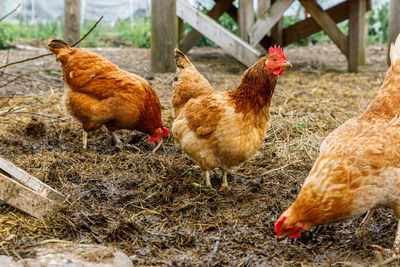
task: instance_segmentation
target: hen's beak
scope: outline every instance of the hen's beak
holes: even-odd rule
[[[293,67],[291,63],[288,61],[284,61],[284,64],[283,62],[282,67]]]

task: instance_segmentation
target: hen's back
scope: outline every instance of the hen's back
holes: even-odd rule
[[[172,102],[175,113],[177,117],[181,110],[190,98],[196,98],[201,95],[208,94],[216,92],[204,76],[200,74],[194,66],[184,54],[179,50],[175,48],[175,58],[177,71],[175,76],[173,84],[172,82],[173,92]]]

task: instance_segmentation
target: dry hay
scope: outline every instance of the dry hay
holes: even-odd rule
[[[228,177],[232,192],[222,195],[211,192],[204,186],[204,174],[192,160],[183,155],[181,150],[169,137],[162,150],[155,154],[150,153],[152,148],[144,134],[120,131],[123,141],[137,146],[141,152],[131,150],[117,151],[111,144],[111,139],[103,129],[89,134],[87,151],[81,149],[81,127],[66,116],[61,105],[62,89],[60,69],[52,56],[35,62],[11,67],[0,78],[4,80],[12,79],[10,75],[24,75],[1,89],[0,94],[16,94],[11,100],[6,97],[0,99],[0,154],[69,197],[63,214],[51,220],[37,220],[5,204],[0,205],[0,254],[8,254],[17,257],[30,257],[30,247],[54,239],[88,243],[96,243],[117,246],[129,255],[137,265],[217,266],[232,265],[244,266],[267,265],[327,265],[350,261],[365,263],[378,260],[381,254],[386,257],[385,250],[378,250],[376,245],[385,248],[392,248],[396,224],[391,212],[381,210],[368,225],[363,240],[354,234],[360,223],[360,218],[338,224],[315,228],[303,234],[299,240],[276,240],[273,225],[280,214],[295,198],[303,181],[318,154],[319,144],[327,134],[349,118],[358,114],[363,110],[379,88],[385,75],[385,51],[381,46],[367,47],[367,65],[358,73],[346,73],[346,60],[334,46],[305,47],[286,48],[287,57],[295,67],[280,77],[271,108],[271,127],[261,148],[252,159],[234,170]],[[194,49],[188,56],[218,90],[231,90],[240,80],[244,67],[218,49]],[[171,74],[154,74],[149,71],[148,49],[102,49],[97,51],[126,69],[144,77],[156,86]],[[157,88],[163,107],[163,120],[169,128],[173,120],[170,101],[171,90],[169,82]],[[34,55],[33,51],[10,51],[10,61]],[[212,177],[213,186],[219,188],[219,173],[215,172]],[[5,60],[6,52],[0,52],[0,62]]]

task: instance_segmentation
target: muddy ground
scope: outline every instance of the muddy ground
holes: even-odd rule
[[[16,258],[33,257],[30,248],[36,244],[64,240],[86,243],[95,243],[118,247],[131,257],[135,265],[202,266],[340,266],[347,262],[366,264],[389,258],[397,224],[390,210],[380,210],[374,216],[362,238],[354,234],[362,218],[313,229],[304,233],[299,240],[285,239],[277,240],[274,231],[274,223],[283,210],[295,199],[300,187],[318,154],[319,145],[326,135],[345,121],[361,112],[379,89],[386,72],[386,51],[383,46],[367,47],[366,65],[357,73],[346,73],[346,59],[335,46],[292,47],[285,49],[287,57],[295,66],[280,76],[271,107],[271,126],[261,147],[254,157],[231,172],[228,177],[231,191],[222,195],[211,192],[205,187],[204,174],[192,160],[183,154],[171,137],[157,154],[150,154],[152,147],[142,133],[125,131],[118,132],[124,142],[135,145],[140,151],[129,149],[118,152],[111,143],[111,138],[104,129],[89,134],[87,151],[81,148],[82,129],[78,123],[70,119],[64,110],[61,102],[63,91],[60,66],[52,56],[9,67],[0,77],[0,154],[69,197],[62,214],[51,220],[37,220],[5,204],[0,204],[0,254],[8,254]],[[214,48],[192,49],[188,56],[198,68],[218,90],[229,90],[239,83],[245,67],[221,50]],[[172,73],[159,74],[150,72],[149,49],[115,48],[94,50],[116,63],[122,68],[141,75],[156,87]],[[168,128],[173,122],[170,81],[156,88],[163,106],[163,120]],[[9,62],[40,54],[46,50],[14,50],[9,51]],[[213,172],[212,182],[215,189],[220,186],[219,172]],[[7,51],[0,51],[0,62],[6,62]]]

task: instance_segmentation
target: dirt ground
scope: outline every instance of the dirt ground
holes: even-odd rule
[[[277,240],[274,231],[274,223],[278,217],[294,200],[318,153],[320,143],[326,135],[345,121],[361,112],[373,97],[384,79],[386,70],[386,51],[383,46],[367,47],[366,65],[357,73],[346,73],[346,59],[335,46],[326,45],[306,47],[288,47],[284,52],[295,67],[286,71],[279,79],[271,108],[271,126],[261,147],[254,157],[231,172],[228,177],[231,191],[222,195],[211,192],[205,186],[204,175],[195,162],[186,156],[170,136],[162,150],[155,154],[150,153],[153,148],[142,133],[126,131],[119,132],[124,142],[136,145],[140,151],[131,150],[117,151],[111,143],[111,138],[104,129],[89,134],[87,151],[81,148],[82,128],[67,116],[62,105],[63,86],[60,67],[52,56],[9,67],[0,77],[0,154],[67,196],[68,202],[61,215],[51,220],[37,220],[5,204],[0,204],[0,254],[11,255],[16,258],[33,257],[30,248],[37,244],[65,240],[83,243],[94,243],[118,247],[130,256],[135,265],[199,266],[341,266],[348,262],[364,264],[375,263],[389,257],[395,234],[396,222],[390,210],[378,210],[361,238],[355,234],[362,218],[317,228],[304,232],[299,240],[285,239]],[[171,127],[173,119],[170,81],[160,85],[171,73],[160,74],[151,72],[149,49],[115,48],[111,49],[93,49],[126,70],[139,74],[155,86],[163,107],[163,119],[166,126]],[[187,56],[218,90],[230,90],[239,83],[245,67],[218,48],[195,48]],[[14,50],[0,52],[0,62],[13,61],[40,54],[46,50]],[[215,189],[220,186],[219,172],[213,172],[212,182]]]

